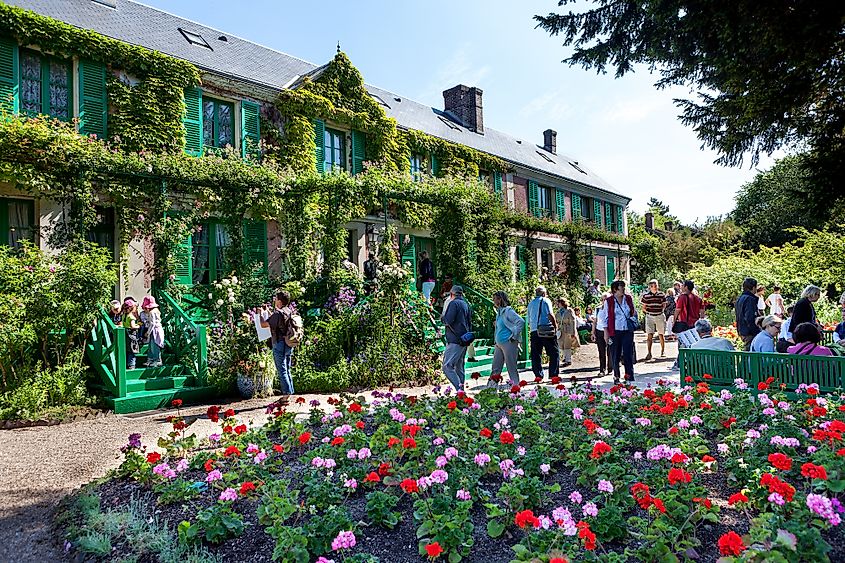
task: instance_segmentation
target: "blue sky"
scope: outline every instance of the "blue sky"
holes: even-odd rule
[[[442,91],[460,83],[484,89],[484,125],[542,145],[542,131],[550,127],[557,131],[558,151],[583,161],[619,192],[632,198],[631,208],[641,212],[650,196],[664,200],[685,223],[731,211],[736,190],[756,174],[747,164],[742,168],[726,168],[712,163],[718,155],[701,147],[693,131],[679,124],[672,98],[688,96],[687,90],[656,91],[655,78],[644,71],[617,79],[560,63],[567,53],[559,40],[534,27],[532,15],[557,10],[556,0],[453,0],[403,1],[373,0],[304,2],[288,0],[255,0],[235,2],[228,0],[143,0],[145,3],[315,63],[323,63],[333,56],[338,42],[369,83],[437,107],[443,107]],[[758,167],[768,168],[772,159],[763,159]]]

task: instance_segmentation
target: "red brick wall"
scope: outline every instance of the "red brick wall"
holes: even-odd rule
[[[593,258],[594,270],[593,275],[593,279],[598,279],[604,286],[607,280],[606,256],[601,256],[595,255]]]
[[[526,212],[528,211],[528,201],[527,190],[528,180],[514,175],[513,178],[514,188],[513,186],[514,194],[514,204],[515,210]]]

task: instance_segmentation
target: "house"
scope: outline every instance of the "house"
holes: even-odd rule
[[[229,146],[246,156],[258,139],[267,137],[266,119],[281,92],[298,87],[305,79],[316,79],[325,65],[316,65],[207,26],[128,0],[10,0],[9,4],[128,44],[148,48],[195,65],[201,76],[201,87],[185,89],[185,152],[199,156]],[[443,108],[433,108],[380,88],[366,86],[370,95],[402,131],[416,131],[495,157],[507,164],[507,171],[479,170],[479,174],[513,211],[559,222],[582,222],[612,234],[626,235],[625,209],[630,199],[618,193],[582,161],[558,152],[556,131],[547,129],[541,143],[513,137],[484,125],[483,92],[478,88],[458,85],[444,91]],[[79,120],[79,133],[104,138],[113,133],[113,100],[109,98],[107,82],[113,78],[134,85],[139,79],[110,61],[91,61],[82,56],[67,57],[35,44],[19,45],[10,38],[9,29],[0,28],[0,92],[7,101],[5,109],[32,115],[47,114],[65,121]],[[47,233],[68,214],[66,208],[48,199],[36,200],[7,182],[0,182],[0,243],[15,244],[27,237],[47,248]],[[126,250],[121,250],[114,209],[103,204],[88,237],[113,250],[116,260],[123,256],[126,261],[118,293],[138,296],[147,293],[151,285],[149,272],[155,249],[144,239],[131,239]],[[224,275],[223,251],[229,243],[229,234],[211,218],[203,222],[189,240],[177,266],[178,282],[203,285]],[[364,157],[362,135],[349,127],[321,120],[317,134],[318,169],[360,170]],[[244,222],[245,245],[251,259],[263,262],[269,274],[283,270],[284,234],[277,221]],[[629,277],[628,248],[624,244],[594,240],[585,245],[592,259],[592,276],[603,281]],[[348,258],[361,267],[385,214],[374,213],[348,223]],[[516,247],[510,249],[513,261],[530,260],[552,272],[563,261],[560,236],[536,232],[530,257]],[[414,241],[408,259],[424,249],[436,254],[430,233],[399,224],[399,233]],[[410,173],[438,173],[435,155],[411,154]]]

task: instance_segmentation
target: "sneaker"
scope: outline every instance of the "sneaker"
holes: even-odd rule
[[[648,361],[652,360],[652,354],[650,353],[648,353],[644,360],[644,361]]]

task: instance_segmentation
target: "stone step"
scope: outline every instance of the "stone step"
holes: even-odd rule
[[[172,377],[160,377],[127,381],[127,392],[132,393],[142,391],[154,391],[170,389],[180,389],[186,387],[190,387],[193,381],[193,377],[185,376],[176,376]]]

